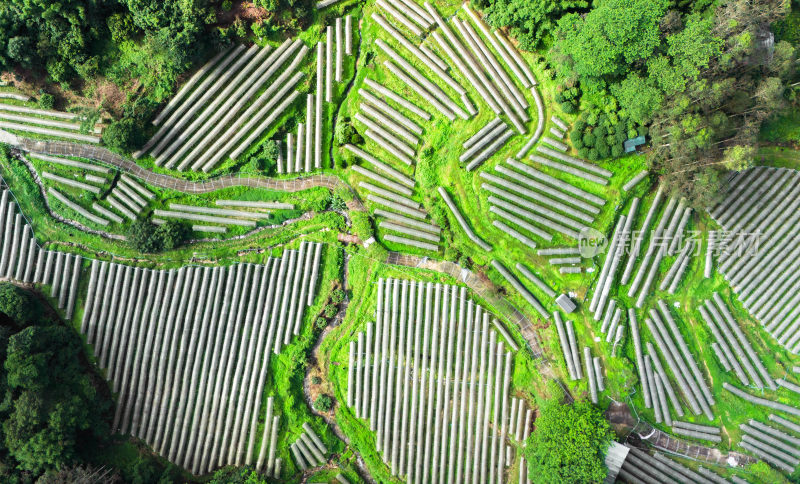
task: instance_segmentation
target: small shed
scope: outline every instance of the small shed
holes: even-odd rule
[[[577,306],[566,294],[562,294],[557,297],[555,301],[564,312],[569,313],[574,312]]]
[[[635,152],[637,147],[646,143],[646,138],[643,134],[634,138],[626,140],[623,144],[625,153]]]

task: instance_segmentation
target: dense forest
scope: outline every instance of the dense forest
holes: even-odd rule
[[[761,122],[787,108],[795,100],[788,83],[796,78],[795,26],[785,18],[789,13],[789,2],[736,0],[731,2],[648,0],[608,0],[596,3],[587,11],[585,1],[531,2],[475,0],[476,5],[487,10],[489,21],[498,26],[508,25],[526,46],[539,47],[562,89],[557,100],[565,111],[582,113],[570,139],[581,155],[591,160],[621,157],[623,140],[640,135],[649,135],[649,158],[654,169],[663,175],[668,186],[689,196],[699,206],[705,206],[720,190],[724,170],[745,168],[755,163],[755,150]]]

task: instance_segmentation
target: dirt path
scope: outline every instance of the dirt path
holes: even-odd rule
[[[338,188],[344,188],[354,192],[348,184],[335,175],[318,174],[292,179],[280,179],[254,176],[246,177],[229,175],[199,182],[194,182],[151,171],[140,166],[131,160],[102,147],[69,142],[36,140],[15,136],[13,145],[22,151],[59,156],[69,156],[85,158],[109,165],[157,187],[170,189],[190,194],[200,194],[230,187],[239,187],[262,188],[290,192],[296,192],[315,187],[323,187],[333,191]],[[348,209],[361,211],[366,210],[357,197],[348,203]]]
[[[369,472],[363,459],[357,449],[353,448],[346,434],[342,432],[332,414],[319,412],[313,407],[311,384],[312,372],[319,367],[318,363],[312,368],[307,367],[303,385],[305,401],[312,413],[321,417],[337,436],[341,440],[353,451],[361,479],[370,484],[376,483]],[[333,329],[340,325],[345,318],[350,301],[348,294],[348,270],[350,258],[350,254],[345,254],[343,265],[342,287],[345,291],[345,298],[340,305],[338,312],[333,319],[321,332],[310,353],[309,360],[316,362],[320,361],[320,348],[323,341]],[[358,37],[355,48],[354,72],[340,98],[332,119],[330,137],[329,159],[333,164],[333,151],[335,144],[335,126],[343,103],[354,85],[358,72],[358,63],[361,52],[361,26],[360,21],[356,30]],[[348,203],[348,209],[362,211],[366,210],[355,191],[346,183],[337,177],[327,176],[335,180],[336,184],[329,187],[333,189],[343,185],[350,189],[354,196],[352,201]],[[340,234],[338,240],[342,242],[360,244],[361,242],[357,237]],[[306,482],[308,472],[301,482]],[[320,375],[324,378],[325,374],[321,371]]]
[[[60,222],[71,226],[85,232],[90,233],[110,239],[122,241],[127,240],[124,236],[90,228],[79,222],[62,216],[53,211],[50,206],[49,197],[44,186],[33,165],[23,156],[17,156],[26,166],[32,178],[37,185],[44,201],[45,207],[51,217]],[[186,243],[190,244],[208,242],[215,242],[222,241],[226,242],[245,239],[250,237],[265,230],[274,229],[287,226],[297,222],[311,219],[315,214],[315,212],[309,211],[298,217],[286,220],[279,224],[267,225],[255,228],[243,234],[225,239],[217,238],[213,238],[191,239]]]
[[[545,359],[545,353],[540,339],[532,322],[522,313],[501,296],[496,286],[487,278],[462,267],[455,263],[395,252],[389,252],[386,262],[390,264],[431,270],[449,275],[465,284],[483,299],[505,319],[506,324],[513,324],[518,327],[527,344],[527,346],[544,377],[555,378],[556,374],[552,368],[549,360]]]
[[[347,277],[350,258],[349,254],[346,254],[343,263],[343,282],[342,287],[345,291],[345,298],[340,305],[338,312],[329,324],[323,330],[315,342],[309,356],[309,360],[318,364],[307,368],[303,384],[306,403],[313,414],[321,417],[337,436],[341,440],[351,449],[355,457],[355,461],[359,471],[359,477],[366,482],[372,484],[376,483],[369,472],[363,459],[357,449],[352,446],[350,441],[346,434],[342,432],[332,414],[319,412],[313,407],[312,394],[310,389],[312,374],[319,366],[320,356],[319,350],[322,342],[332,330],[341,324],[345,317],[350,301],[348,295],[348,281]],[[331,466],[330,459],[325,467]],[[325,374],[321,371],[320,375],[324,378]],[[305,477],[302,482],[306,482]]]

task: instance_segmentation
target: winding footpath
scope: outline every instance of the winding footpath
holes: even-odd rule
[[[512,324],[517,326],[526,342],[534,360],[539,364],[539,369],[546,378],[557,378],[549,360],[544,358],[545,354],[541,341],[531,321],[521,312],[500,295],[497,287],[487,278],[462,267],[455,263],[448,261],[443,261],[396,252],[390,252],[385,260],[387,264],[431,270],[448,275],[464,283],[476,294],[486,301],[494,310],[502,315],[508,324]]]
[[[718,466],[736,467],[741,468],[758,461],[748,455],[733,451],[725,453],[716,448],[685,440],[663,432],[631,412],[631,405],[621,402],[612,402],[605,414],[606,418],[617,430],[618,434],[627,436],[625,441],[642,449],[641,442],[646,441],[655,448],[669,454],[675,455],[699,462],[704,462]]]
[[[322,187],[332,190],[343,188],[355,193],[349,185],[337,176],[321,174],[291,179],[281,179],[255,176],[247,177],[230,175],[197,182],[189,181],[143,168],[133,161],[102,147],[69,142],[36,140],[12,135],[0,131],[0,142],[5,142],[20,150],[31,153],[39,153],[56,156],[80,157],[108,165],[157,187],[170,189],[189,194],[201,194],[231,187],[261,188],[287,192],[296,192],[316,187]],[[349,209],[361,211],[366,210],[357,198],[355,199],[347,204]]]
[[[339,426],[334,415],[318,411],[314,406],[309,389],[311,376],[310,365],[306,365],[306,373],[303,380],[303,392],[306,403],[310,411],[324,420],[338,438],[350,447],[355,457],[355,462],[359,472],[359,476],[368,484],[375,484],[376,482],[372,477],[363,458],[357,448],[351,445],[351,441]],[[318,362],[322,360],[320,353],[320,348],[323,341],[333,329],[341,325],[346,315],[350,301],[348,283],[348,268],[351,256],[347,253],[344,258],[342,271],[342,287],[345,291],[345,298],[340,305],[339,309],[333,319],[323,329],[317,338],[310,352],[309,360]],[[316,467],[305,472],[301,482],[307,482],[308,477],[322,468],[331,468],[332,457],[321,467]],[[340,403],[337,402],[334,412]]]

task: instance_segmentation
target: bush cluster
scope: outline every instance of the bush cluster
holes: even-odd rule
[[[126,235],[129,244],[135,249],[144,253],[154,253],[166,250],[172,250],[182,245],[191,235],[192,229],[186,222],[175,220],[168,220],[164,224],[157,226],[149,219],[139,219],[131,224]]]
[[[647,127],[638,125],[626,117],[603,115],[582,115],[580,119],[576,121],[570,133],[570,140],[573,146],[578,152],[579,156],[593,161],[610,158],[618,158],[624,155],[624,142],[628,139],[647,134]]]
[[[335,137],[336,141],[339,146],[347,144],[359,145],[363,143],[364,141],[363,137],[359,134],[353,125],[349,117],[345,117],[336,124],[335,131]]]

